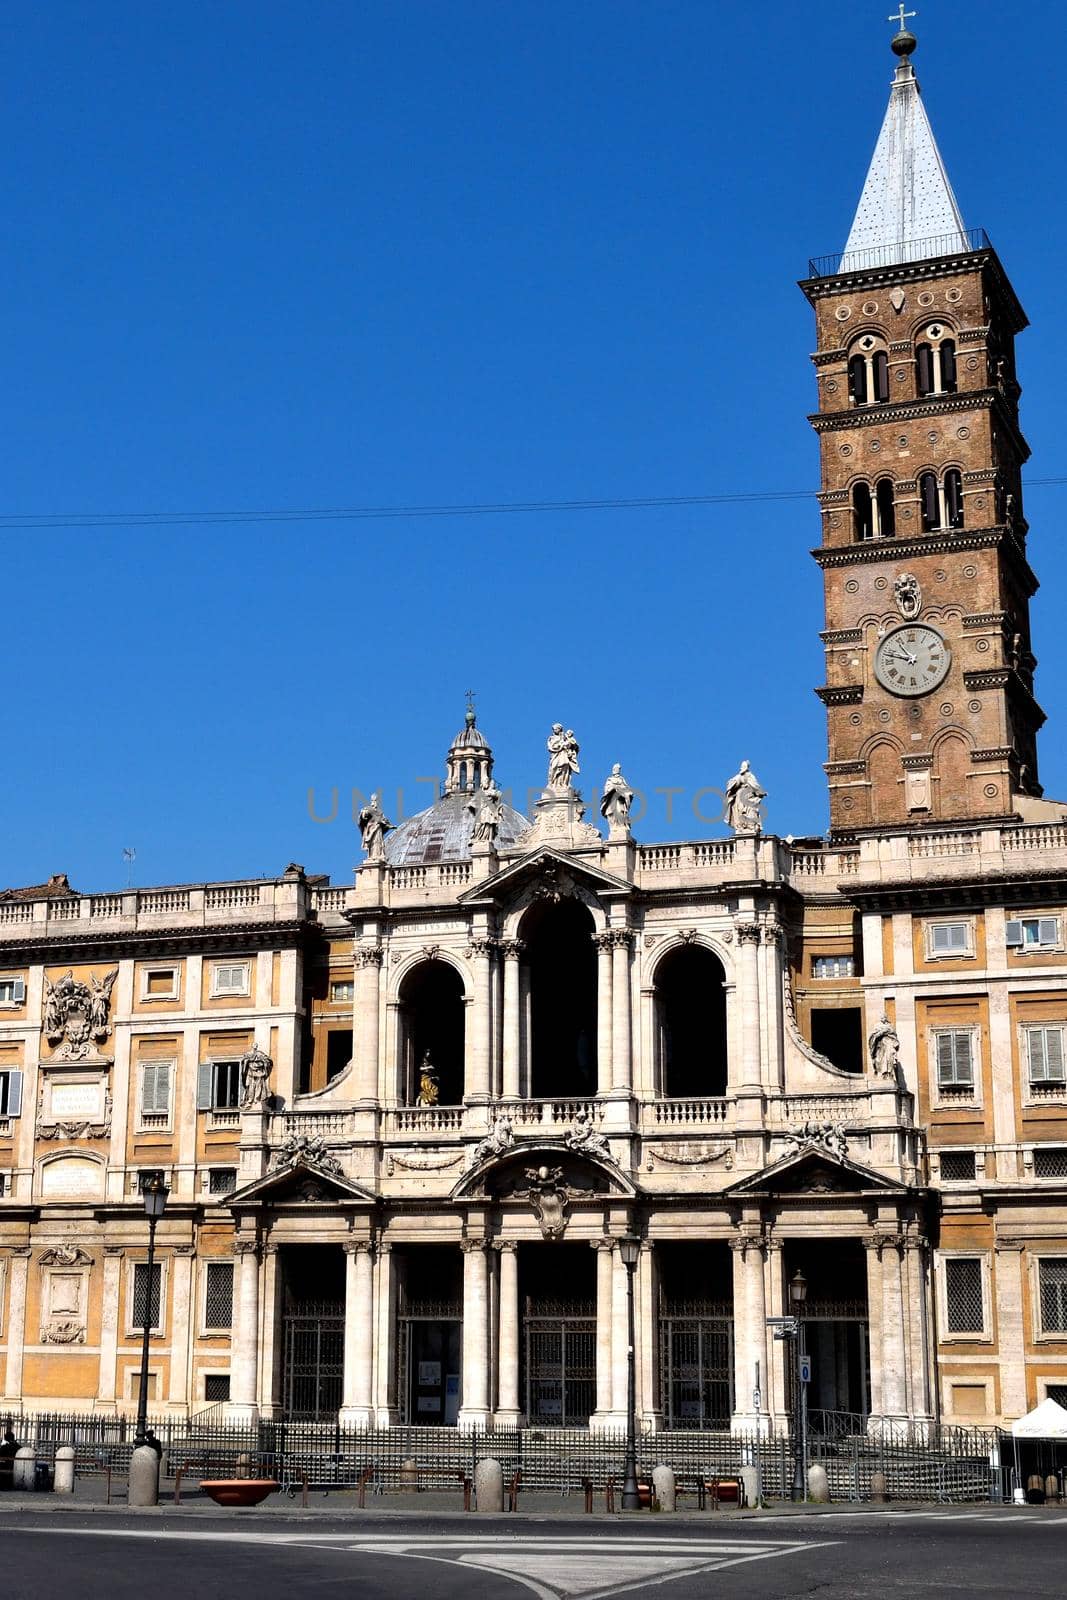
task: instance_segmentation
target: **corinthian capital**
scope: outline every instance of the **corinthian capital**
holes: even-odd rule
[[[737,921],[734,926],[738,941],[742,946],[747,944],[758,945],[761,939],[761,926],[758,922]]]
[[[355,950],[355,963],[358,968],[365,968],[373,966],[381,967],[384,957],[384,948],[380,945],[358,945]]]

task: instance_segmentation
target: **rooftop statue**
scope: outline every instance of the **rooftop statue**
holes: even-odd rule
[[[475,814],[472,843],[492,844],[496,841],[504,813],[501,792],[490,777],[488,784],[481,792],[481,800],[479,805],[472,799],[468,808]]]
[[[762,803],[767,794],[750,768],[748,759],[742,761],[739,771],[726,784],[724,819],[736,834],[758,835],[762,828]]]
[[[384,858],[384,843],[386,835],[394,827],[383,814],[379,793],[373,793],[367,805],[361,809],[357,818],[363,845],[369,860],[380,860]]]
[[[620,763],[615,763],[609,776],[604,784],[600,807],[602,816],[607,820],[612,830],[620,829],[629,832],[631,809],[634,797],[634,792],[621,772]]]
[[[554,723],[547,744],[549,755],[548,786],[551,791],[565,794],[570,792],[573,778],[580,770],[578,761],[579,745],[572,730],[564,730],[561,723]]]

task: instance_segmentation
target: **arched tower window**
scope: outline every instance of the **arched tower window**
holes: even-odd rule
[[[657,966],[655,981],[655,1007],[659,1093],[672,1098],[722,1097],[726,1092],[728,1077],[725,972],[721,962],[710,950],[692,944],[668,953]]]
[[[958,530],[964,528],[964,506],[962,476],[957,468],[946,469],[941,481],[933,471],[925,471],[919,479],[922,527],[924,532],[939,531],[950,529]]]
[[[529,1092],[533,1097],[584,1096],[595,1094],[597,1085],[597,953],[593,942],[594,924],[591,913],[577,900],[567,898],[557,903],[536,902],[522,919],[521,938],[527,947],[526,956],[529,984]]]
[[[401,1097],[407,1105],[419,1103],[425,1065],[429,1065],[439,1104],[454,1106],[462,1104],[464,1089],[465,1002],[462,978],[454,967],[440,960],[421,961],[404,977],[399,994]]]
[[[944,517],[945,525],[953,529],[962,529],[964,525],[964,509],[962,475],[958,469],[952,468],[945,472],[943,489],[945,510]]]
[[[874,510],[870,487],[866,482],[858,482],[853,486],[852,497],[854,533],[855,541],[864,541],[874,538]]]
[[[916,365],[917,387],[920,395],[955,394],[957,390],[956,345],[950,330],[940,323],[932,323],[925,329],[921,340],[916,349]]]
[[[876,516],[878,537],[891,539],[896,533],[895,522],[894,486],[891,479],[883,477],[876,486]]]
[[[887,402],[889,398],[889,380],[888,353],[873,334],[865,334],[858,340],[848,361],[848,377],[850,398],[853,405],[860,406]]]

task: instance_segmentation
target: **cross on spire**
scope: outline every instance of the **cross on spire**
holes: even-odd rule
[[[906,12],[905,7],[904,0],[901,0],[899,7],[899,13],[891,16],[887,19],[891,22],[899,22],[899,30],[902,34],[907,31],[906,26],[906,21],[917,16],[917,11]]]

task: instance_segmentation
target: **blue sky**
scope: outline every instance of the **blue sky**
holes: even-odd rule
[[[349,797],[381,785],[391,816],[423,805],[472,685],[503,783],[521,797],[544,778],[544,739],[554,719],[577,729],[588,797],[616,759],[650,798],[642,839],[707,836],[691,800],[749,756],[770,794],[768,826],[783,835],[825,827],[820,575],[807,553],[819,535],[815,502],[790,500],[642,510],[98,528],[63,521],[74,514],[412,506],[804,491],[817,484],[811,314],[796,286],[809,256],[842,248],[885,107],[893,64],[886,0],[740,6],[711,0],[242,0],[163,7],[132,0],[16,0],[6,9],[2,124],[3,513],[8,520],[56,514],[52,528],[5,527],[3,883],[34,882],[59,869],[88,891],[124,883],[123,846],[136,846],[135,882],[152,883],[278,873],[293,858],[344,881],[359,855]],[[1063,370],[1062,6],[928,0],[916,22],[923,93],[968,225],[987,227],[1034,323],[1019,350],[1031,478],[1067,474],[1056,382]],[[1039,697],[1051,717],[1040,750],[1046,792],[1067,797],[1066,558],[1056,534],[1067,500],[1063,485],[1029,491]],[[338,788],[337,821],[311,821],[307,793],[325,815]]]

